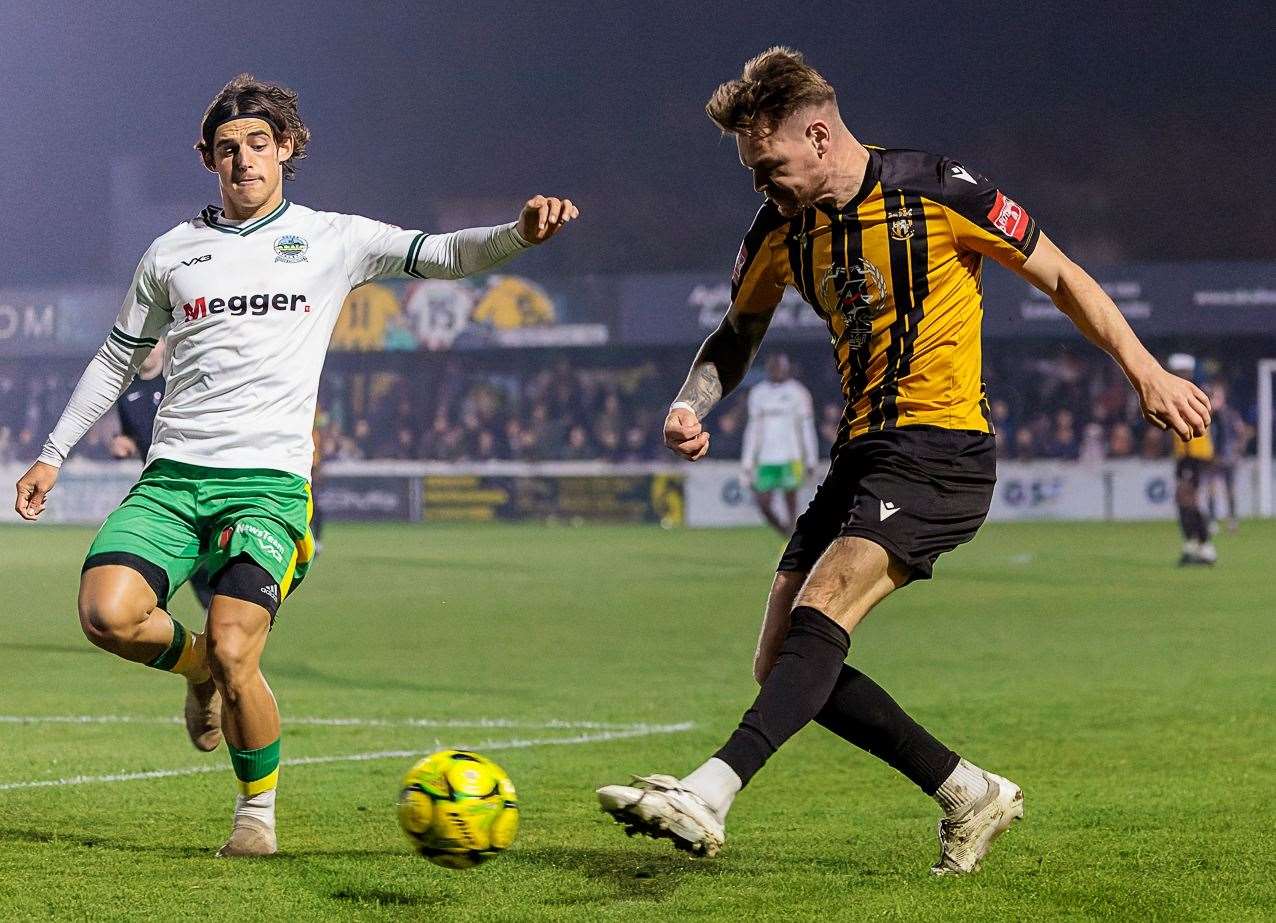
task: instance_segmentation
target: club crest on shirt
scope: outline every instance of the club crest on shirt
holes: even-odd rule
[[[845,324],[845,329],[839,338],[846,341],[855,349],[867,343],[872,334],[873,318],[881,314],[886,307],[887,293],[885,278],[879,269],[867,259],[857,259],[845,267],[832,265],[822,279],[818,293],[821,306],[827,315],[840,315]]]
[[[905,240],[912,237],[915,231],[915,226],[912,216],[912,209],[905,207],[887,214],[888,228],[891,237],[897,240]]]
[[[308,243],[304,238],[294,235],[285,235],[278,238],[274,243],[274,249],[277,255],[274,262],[297,263],[307,261],[306,253],[308,249]]]

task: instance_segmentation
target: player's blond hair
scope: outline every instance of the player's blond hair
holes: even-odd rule
[[[744,66],[741,77],[721,84],[714,92],[705,107],[706,115],[726,133],[755,137],[767,135],[781,122],[795,112],[810,105],[836,103],[835,91],[820,73],[807,63],[802,53],[784,46],[774,46],[749,60]]]
[[[286,86],[259,80],[253,74],[241,73],[228,82],[209,104],[202,119],[200,137],[195,145],[209,169],[213,169],[212,160],[212,142],[217,126],[233,117],[260,117],[271,125],[275,142],[280,144],[286,138],[293,142],[293,154],[283,165],[284,179],[293,179],[296,175],[296,163],[306,157],[310,133],[299,115],[298,94]]]

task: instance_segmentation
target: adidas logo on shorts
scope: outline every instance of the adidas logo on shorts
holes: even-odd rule
[[[273,584],[260,587],[260,591],[267,596],[278,606],[279,601],[279,594],[278,587]]]

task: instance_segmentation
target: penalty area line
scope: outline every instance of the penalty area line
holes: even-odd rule
[[[451,744],[452,748],[487,752],[547,746],[573,746],[689,731],[695,726],[693,722],[681,722],[676,724],[631,726],[625,729],[588,732],[566,737],[496,739],[473,743]],[[146,771],[73,776],[59,779],[35,780],[0,783],[0,791],[6,791],[162,779],[226,771],[221,764]],[[282,765],[290,767],[350,762],[365,762],[386,759],[404,759],[423,755],[420,750],[384,750],[361,753],[282,759]]]

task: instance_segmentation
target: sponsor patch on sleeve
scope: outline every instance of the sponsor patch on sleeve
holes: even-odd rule
[[[1030,219],[1024,208],[998,190],[993,204],[987,216],[989,221],[999,230],[1007,236],[1017,241],[1022,241],[1028,228]]]

